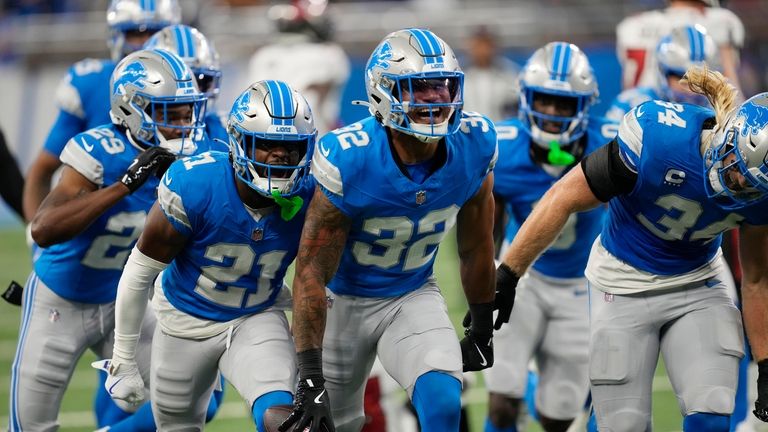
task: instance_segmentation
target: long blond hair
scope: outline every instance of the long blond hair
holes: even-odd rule
[[[685,84],[694,92],[705,96],[715,111],[716,126],[713,132],[718,132],[722,130],[734,112],[738,107],[738,102],[739,92],[721,73],[710,69],[704,65],[695,65],[688,69],[679,83]],[[716,133],[710,134],[709,141],[716,135]],[[702,141],[702,146],[708,146],[710,142],[704,143]]]

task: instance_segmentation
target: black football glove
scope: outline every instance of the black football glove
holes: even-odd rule
[[[139,188],[154,174],[160,178],[170,165],[176,159],[175,155],[160,147],[151,147],[139,154],[128,168],[120,181],[127,186],[131,193],[135,192]]]
[[[277,429],[282,432],[292,431],[309,432],[334,432],[335,428],[333,424],[329,397],[324,386],[325,381],[322,375],[322,361],[320,349],[312,349],[298,353],[300,375],[300,379],[294,399],[294,409],[287,419]]]
[[[757,387],[758,395],[753,413],[758,419],[764,422],[768,422],[768,360],[762,360],[758,362],[758,371],[759,371],[757,383]]]
[[[464,372],[473,371],[478,371],[492,366],[494,362],[494,358],[492,338],[493,332],[492,326],[493,320],[493,312],[494,308],[493,303],[486,303],[484,304],[473,304],[469,305],[471,320],[471,327],[465,330],[465,336],[460,342]]]
[[[493,329],[499,330],[503,324],[509,322],[515,299],[516,292],[516,288],[519,278],[513,270],[503,262],[496,270],[496,290],[493,310],[499,310]],[[470,327],[472,320],[471,313],[468,311],[463,320],[463,325],[465,328]]]

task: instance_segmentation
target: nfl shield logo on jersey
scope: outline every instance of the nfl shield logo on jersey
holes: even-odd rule
[[[418,191],[416,194],[416,198],[415,200],[417,205],[421,205],[425,203],[426,199],[426,191],[422,190],[423,191]]]
[[[261,241],[263,238],[263,229],[261,228],[257,228],[252,231],[251,238],[254,241]]]

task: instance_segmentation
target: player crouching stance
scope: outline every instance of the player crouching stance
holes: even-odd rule
[[[768,249],[768,164],[768,93],[759,94],[736,107],[736,93],[721,74],[696,67],[685,75],[692,91],[706,95],[715,111],[693,105],[654,101],[638,105],[623,118],[617,138],[588,156],[546,193],[518,233],[504,259],[504,272],[521,275],[555,237],[572,213],[609,203],[608,216],[602,232],[593,245],[585,274],[590,283],[590,382],[599,431],[642,431],[651,429],[651,388],[658,357],[662,354],[684,418],[683,431],[728,431],[736,390],[739,360],[743,355],[741,317],[722,282],[725,268],[719,246],[722,232],[740,225],[740,253],[743,260],[744,318],[757,360],[768,358],[764,314],[768,281],[765,262]],[[498,278],[503,292],[516,285],[516,277]],[[758,400],[758,413],[767,407]]]
[[[157,201],[148,216],[145,228],[126,265],[118,289],[114,354],[107,386],[114,398],[134,401],[144,399],[142,377],[132,373],[136,342],[153,281],[162,270],[153,299],[159,322],[153,341],[150,392],[158,430],[202,430],[209,396],[218,383],[219,371],[240,393],[252,409],[257,428],[261,432],[263,412],[273,404],[291,404],[296,368],[294,349],[284,310],[290,297],[282,282],[287,268],[296,255],[306,206],[315,187],[308,170],[316,133],[310,108],[302,96],[281,81],[263,81],[252,84],[235,102],[228,119],[229,153],[211,152],[178,161],[170,167],[161,181]]]

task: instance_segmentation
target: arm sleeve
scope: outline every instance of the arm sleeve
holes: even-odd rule
[[[113,360],[117,362],[129,362],[134,361],[138,341],[141,331],[141,327],[150,294],[150,289],[155,279],[161,271],[169,265],[145,256],[138,248],[134,247],[125,266],[118,285],[115,315],[115,337],[113,355]]]
[[[18,166],[13,156],[8,149],[6,143],[3,133],[0,130],[0,194],[6,202],[23,220],[22,201],[22,195],[24,184],[24,179]]]
[[[630,193],[633,189],[637,180],[637,173],[631,170],[620,156],[619,145],[616,138],[584,158],[581,163],[588,185],[593,193],[600,201],[605,202],[616,196]]]

